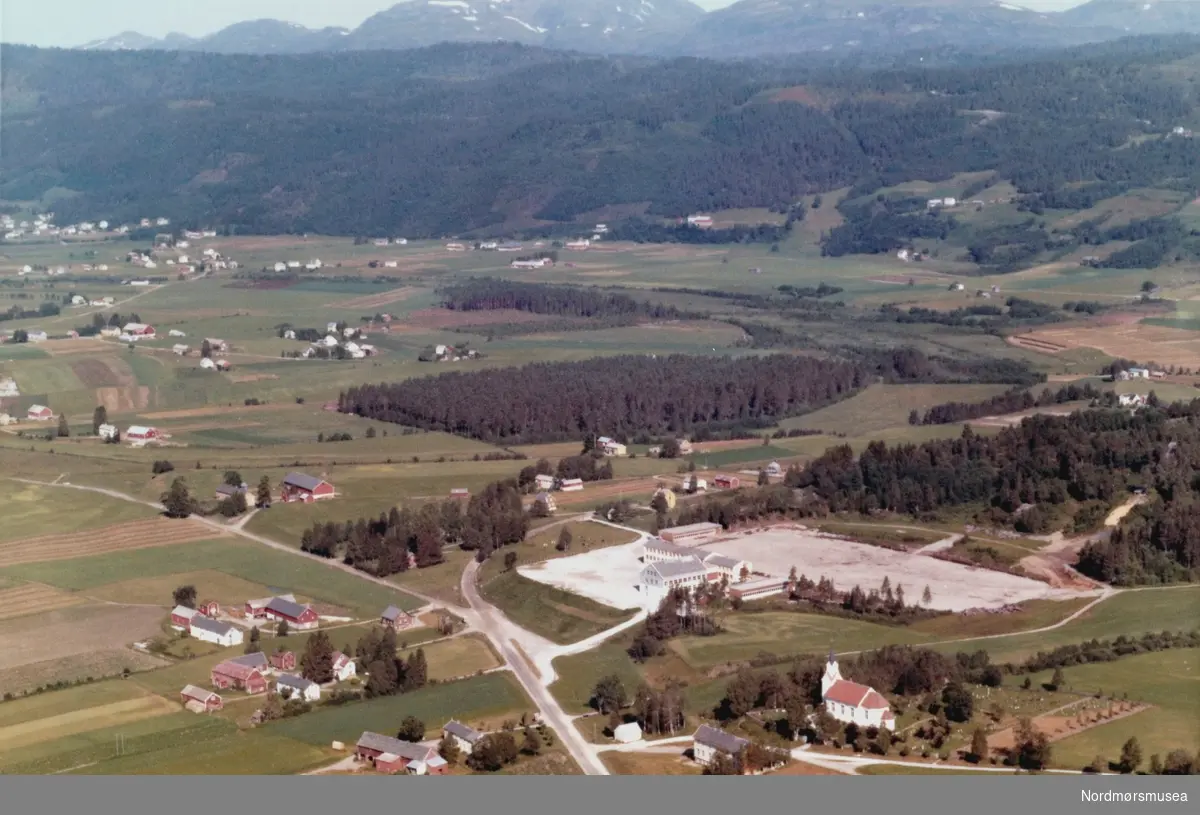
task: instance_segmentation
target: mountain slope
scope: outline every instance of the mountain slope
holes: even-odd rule
[[[1092,0],[1062,13],[1062,19],[1066,24],[1084,27],[1107,28],[1129,34],[1164,34],[1200,31],[1200,0]]]
[[[744,207],[789,207],[803,195],[852,186],[860,198],[882,187],[918,179],[936,181],[964,172],[993,172],[1044,208],[1083,208],[1070,203],[1163,184],[1193,194],[1200,182],[1193,141],[1170,136],[1170,125],[1200,121],[1200,107],[1191,91],[1200,38],[1147,38],[1055,54],[938,68],[912,62],[869,74],[858,61],[842,72],[811,58],[726,62],[691,58],[591,57],[511,44],[442,45],[420,50],[260,56],[157,52],[95,52],[2,48],[0,200],[36,200],[53,188],[77,193],[54,206],[62,219],[129,220],[155,211],[182,225],[216,224],[249,233],[298,232],[432,236],[579,219],[608,205],[665,216]],[[854,248],[895,226],[884,213],[847,239]]]

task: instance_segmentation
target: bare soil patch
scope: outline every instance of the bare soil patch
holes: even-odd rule
[[[818,108],[822,102],[821,97],[810,88],[804,85],[799,85],[781,89],[770,97],[771,102],[794,102]]]
[[[660,485],[659,479],[651,477],[634,479],[591,482],[584,485],[584,490],[577,492],[555,492],[556,503],[560,506],[601,501],[621,497],[635,498],[639,496],[646,497],[653,493]]]
[[[124,384],[116,372],[103,360],[92,358],[69,363],[74,373],[87,388],[117,387]]]
[[[1141,712],[1153,706],[1134,702],[1112,702],[1108,708],[1098,708],[1089,704],[1089,700],[1082,700],[1078,703],[1032,719],[1032,723],[1037,730],[1045,734],[1051,742],[1057,741]],[[1015,732],[1012,727],[992,734],[988,738],[989,748],[995,751],[1007,751],[1015,748]]]
[[[152,518],[88,531],[35,537],[0,544],[0,566],[68,559],[112,552],[170,545],[220,537],[221,532],[193,520],[175,520],[163,518]]]
[[[80,604],[83,600],[71,593],[56,588],[35,583],[31,583],[0,591],[0,620],[4,620],[47,612]]]
[[[129,648],[103,649],[35,662],[7,669],[0,669],[0,688],[18,695],[21,691],[62,680],[72,681],[90,676],[96,678],[115,676],[127,668],[131,671],[149,670],[171,664],[167,661]]]
[[[0,629],[0,671],[28,666],[43,662],[103,651],[123,650],[132,643],[160,633],[164,612],[159,608],[87,605],[53,611],[44,614],[7,621]]]

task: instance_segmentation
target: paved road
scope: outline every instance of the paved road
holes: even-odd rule
[[[608,769],[598,758],[593,747],[586,742],[572,724],[571,720],[544,685],[542,677],[537,676],[527,660],[517,650],[512,641],[524,639],[521,635],[526,634],[480,596],[477,586],[478,563],[473,561],[464,571],[461,582],[462,593],[477,618],[479,628],[490,640],[510,666],[515,676],[538,707],[544,721],[553,727],[574,759],[587,775],[609,775]]]

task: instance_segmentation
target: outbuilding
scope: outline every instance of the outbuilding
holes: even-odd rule
[[[613,736],[614,740],[620,743],[625,744],[636,742],[642,740],[643,734],[641,727],[637,722],[630,722],[619,725],[613,730]]]
[[[281,492],[281,501],[286,503],[299,502],[309,503],[319,500],[335,497],[336,491],[332,484],[319,478],[300,473],[291,473],[282,481]]]
[[[319,685],[301,676],[290,674],[280,674],[276,680],[277,691],[282,694],[285,689],[290,690],[290,699],[299,699],[310,702],[315,702],[319,700],[321,695],[321,689]]]
[[[223,702],[222,697],[212,691],[189,684],[184,687],[181,692],[181,700],[185,707],[196,712],[209,712],[223,709]]]
[[[395,606],[390,604],[381,614],[380,622],[383,626],[394,629],[402,629],[410,627],[413,621],[412,616]]]
[[[286,621],[290,627],[299,630],[306,630],[318,627],[319,623],[319,615],[308,605],[304,605],[279,597],[275,597],[270,600],[264,609],[264,615],[269,619],[280,621]]]
[[[244,633],[234,625],[211,619],[197,613],[190,621],[189,634],[199,640],[225,647],[230,647],[242,644],[244,640]]]

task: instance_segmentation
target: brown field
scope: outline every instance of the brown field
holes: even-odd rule
[[[1064,708],[1033,718],[1032,722],[1036,729],[1045,734],[1051,742],[1060,740],[1125,717],[1134,715],[1150,708],[1150,705],[1125,701],[1112,703],[1111,709],[1099,709],[1080,703],[1074,703]],[[989,747],[996,751],[1011,750],[1015,743],[1015,732],[1010,728],[989,735],[988,740]]]
[[[29,583],[12,588],[0,590],[0,621],[28,615],[38,614],[79,604],[84,600],[69,592],[41,584]]]
[[[83,605],[7,621],[0,629],[0,671],[102,651],[124,650],[132,643],[159,634],[164,616],[163,608],[107,605]],[[129,651],[131,664],[136,652]]]
[[[555,501],[559,507],[610,500],[622,497],[634,498],[638,496],[649,497],[660,485],[660,481],[654,477],[640,478],[586,483],[583,490],[578,492],[555,492]]]
[[[793,760],[788,766],[770,773],[773,776],[811,776],[842,775],[846,774],[834,770],[797,760]]]
[[[71,362],[70,366],[75,374],[86,387],[91,388],[114,387],[129,384],[132,378],[127,369],[124,379],[109,364],[100,359],[92,358]]]
[[[0,566],[68,559],[111,552],[162,546],[220,537],[221,532],[194,520],[172,520],[164,518],[151,518],[88,531],[35,537],[0,544]]]
[[[113,350],[114,344],[101,339],[91,338],[76,338],[78,339],[49,340],[38,345],[39,349],[45,351],[53,356],[61,356],[88,353],[98,353]]]
[[[820,107],[823,101],[820,96],[807,86],[801,85],[781,89],[772,94],[769,101],[776,102],[795,102],[813,107]]]
[[[0,669],[0,688],[18,695],[21,691],[62,680],[70,682],[90,676],[97,679],[117,675],[127,668],[131,671],[151,670],[168,665],[167,661],[141,652],[122,647],[103,649],[34,662],[6,669]]]
[[[406,286],[371,295],[346,300],[329,304],[329,307],[351,309],[367,309],[379,307],[406,300],[416,293],[418,289]]]
[[[1200,333],[1191,330],[1124,322],[1114,325],[1045,329],[1010,339],[1016,344],[1049,353],[1075,348],[1093,348],[1113,357],[1151,361],[1164,366],[1170,365],[1193,368],[1200,367]]]

